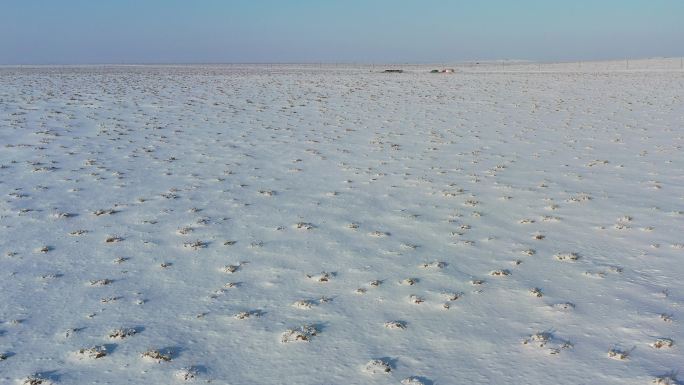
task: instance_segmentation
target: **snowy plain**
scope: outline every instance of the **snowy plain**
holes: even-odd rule
[[[656,67],[616,64],[525,65],[458,68],[456,74],[429,74],[430,66],[412,66],[403,74],[384,74],[379,66],[111,66],[0,67],[0,384],[163,384],[184,383],[251,384],[676,384],[676,373],[684,369],[684,155],[684,74],[673,61]]]

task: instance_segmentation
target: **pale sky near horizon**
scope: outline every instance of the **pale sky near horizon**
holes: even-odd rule
[[[54,0],[0,0],[0,64],[171,63],[298,62],[411,62],[415,63],[475,60],[517,59],[545,61],[600,60],[604,59],[684,56],[684,0],[328,0]]]

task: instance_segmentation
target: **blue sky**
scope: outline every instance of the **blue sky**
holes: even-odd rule
[[[632,57],[669,56],[684,56],[684,0],[310,0],[0,0],[0,64],[9,64],[277,62],[445,62],[475,59],[584,60]]]

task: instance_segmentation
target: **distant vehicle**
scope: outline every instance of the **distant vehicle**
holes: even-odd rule
[[[455,71],[454,69],[448,68],[446,69],[435,69],[430,71],[430,73],[454,73]]]
[[[387,73],[402,73],[405,71],[401,69],[387,69],[382,72]]]

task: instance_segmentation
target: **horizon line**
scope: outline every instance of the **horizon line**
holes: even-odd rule
[[[361,65],[365,66],[386,65],[407,65],[411,66],[426,65],[435,65],[490,64],[512,63],[521,64],[550,64],[585,63],[615,62],[633,60],[678,59],[684,59],[684,55],[680,56],[661,56],[639,57],[625,57],[608,59],[570,60],[558,60],[554,61],[522,59],[472,59],[457,61],[419,62],[388,62],[342,61],[336,62],[332,61],[272,62],[251,62],[247,61],[225,62],[220,61],[212,62],[124,62],[117,63],[115,62],[94,62],[72,63],[0,63],[0,67],[24,67],[36,66],[53,67],[62,66],[66,67],[71,66],[180,66],[203,65],[316,65],[320,66],[343,65]]]

